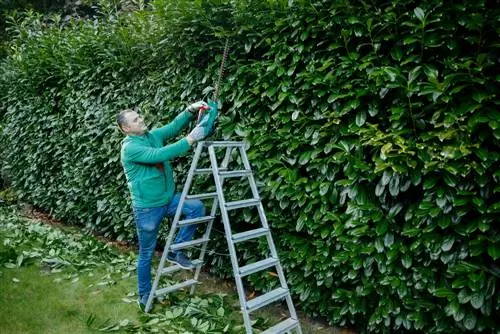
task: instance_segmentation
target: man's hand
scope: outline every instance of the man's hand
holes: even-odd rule
[[[198,112],[202,107],[208,109],[209,107],[207,103],[203,101],[199,101],[192,104],[187,107],[187,110],[192,113]]]
[[[205,135],[205,128],[200,126],[196,126],[188,135],[186,138],[191,146],[193,143],[198,141],[204,139]]]

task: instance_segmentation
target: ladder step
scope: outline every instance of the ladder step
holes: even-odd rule
[[[204,141],[203,143],[205,147],[209,146],[220,147],[244,147],[246,143],[242,142],[230,141]]]
[[[168,286],[168,287],[156,290],[155,295],[155,297],[157,297],[168,293],[174,291],[196,284],[199,281],[192,279],[190,279],[183,282],[175,284],[171,286]]]
[[[252,171],[250,170],[236,170],[234,171],[219,171],[219,175],[223,177],[239,177],[248,176],[252,174]]]
[[[167,267],[165,267],[160,271],[160,275],[165,275],[170,274],[174,272],[178,271],[182,269],[179,265],[175,264]],[[197,259],[198,260],[193,260],[192,263],[195,267],[199,267],[198,266],[203,264],[203,262],[202,261]]]
[[[260,199],[246,199],[248,200],[244,200],[229,202],[225,203],[225,206],[227,210],[233,210],[235,209],[248,207],[257,205],[260,203]]]
[[[180,243],[173,244],[170,246],[170,250],[174,251],[190,247],[202,244],[209,241],[211,239],[207,238],[200,238],[202,239],[198,239]]]
[[[193,173],[196,175],[205,174],[212,174],[212,168],[197,168],[199,169],[195,169]],[[219,171],[227,171],[227,168],[219,168]]]
[[[257,228],[259,229],[251,230],[235,234],[232,235],[232,239],[234,243],[241,242],[252,239],[260,237],[269,233],[269,230],[265,228]]]
[[[192,219],[182,220],[178,222],[178,226],[181,227],[190,225],[197,224],[205,222],[208,222],[214,219],[214,217],[212,216],[202,216],[204,217],[200,217]]]
[[[296,328],[299,326],[299,321],[296,319],[289,318],[285,320],[262,332],[260,333],[263,334],[281,334],[286,333],[286,332]]]
[[[244,266],[240,268],[239,272],[242,277],[247,276],[256,272],[261,271],[268,268],[276,265],[278,261],[274,258],[269,258],[264,260],[263,260],[250,264]]]
[[[265,294],[255,298],[251,300],[246,303],[246,307],[249,312],[251,312],[263,307],[284,297],[288,295],[289,293],[288,289],[287,289],[280,287]]]
[[[200,199],[198,200],[205,199],[215,198],[217,197],[217,193],[215,192],[211,193],[208,193],[192,195],[188,195],[187,194],[186,199]]]
[[[196,175],[203,174],[210,174],[212,173],[212,169],[210,168],[201,168],[199,169],[195,169],[193,173]]]

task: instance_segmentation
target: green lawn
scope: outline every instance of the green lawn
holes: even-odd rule
[[[22,217],[16,210],[0,207],[0,333],[98,333],[111,331],[115,332],[204,333],[244,333],[237,297],[233,285],[206,274],[202,275],[201,283],[193,296],[183,292],[172,294],[162,303],[156,303],[152,313],[147,315],[138,310],[136,303],[135,252],[118,250],[90,236],[86,236],[73,229],[50,226],[39,221]],[[266,329],[284,317],[286,312],[279,305],[257,313],[255,328]],[[341,332],[315,322],[301,315],[303,332],[324,334]],[[183,272],[172,278],[174,280],[186,277]]]
[[[105,274],[102,270],[98,270],[79,275],[69,279],[59,279],[59,275],[45,273],[38,264],[14,269],[3,269],[0,278],[2,289],[0,300],[0,333],[97,333],[96,328],[103,327],[108,319],[115,323],[125,319],[137,322],[139,317],[135,304],[128,304],[122,301],[129,291],[133,291],[132,280],[121,280],[111,286],[98,286],[94,283]],[[88,276],[93,273],[93,277]]]

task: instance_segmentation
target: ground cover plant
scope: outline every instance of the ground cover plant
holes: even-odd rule
[[[1,308],[2,331],[13,333],[38,333],[42,327],[55,333],[137,332],[182,333],[240,333],[243,326],[233,299],[221,293],[203,294],[192,296],[181,292],[157,305],[150,314],[141,313],[136,305],[135,282],[135,265],[136,257],[133,252],[123,251],[93,237],[67,229],[51,226],[42,221],[23,217],[16,209],[2,207],[0,211],[0,280],[2,287]],[[261,318],[260,323],[265,326],[266,322]]]

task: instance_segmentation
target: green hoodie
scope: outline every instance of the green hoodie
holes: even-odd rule
[[[131,196],[133,207],[140,208],[147,208],[163,206],[172,199],[175,189],[172,167],[168,161],[187,152],[190,148],[188,141],[184,138],[170,145],[165,145],[166,141],[178,135],[188,124],[192,117],[191,112],[185,111],[180,114],[170,123],[160,128],[154,129],[142,135],[127,135],[123,141],[121,151],[121,159]]]

